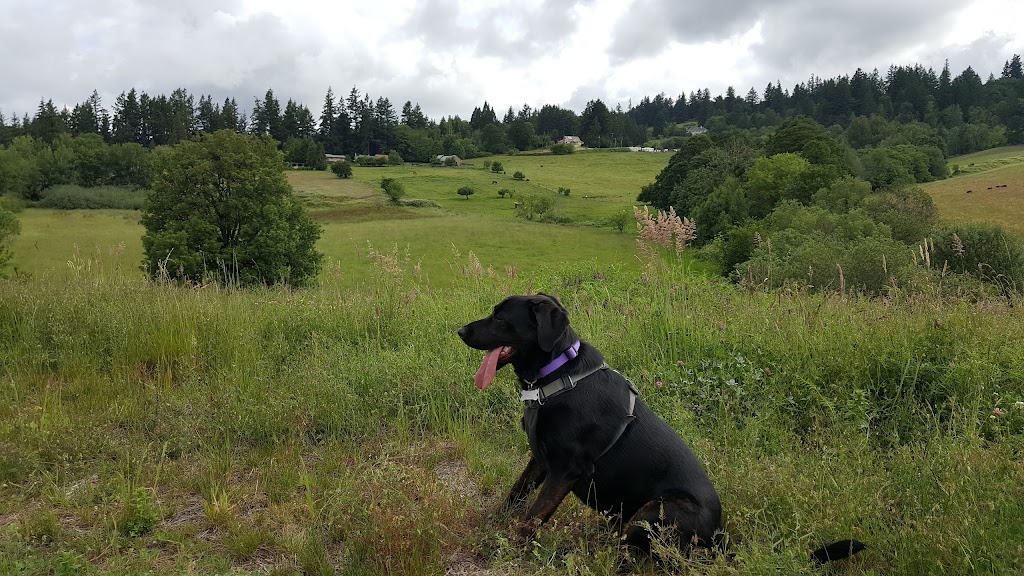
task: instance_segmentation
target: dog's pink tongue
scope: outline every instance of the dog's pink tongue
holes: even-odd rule
[[[495,376],[497,368],[497,364],[502,351],[504,347],[499,347],[487,352],[475,376],[475,384],[478,389],[485,390],[493,380]]]

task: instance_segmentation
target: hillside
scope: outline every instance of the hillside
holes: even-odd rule
[[[975,221],[997,224],[1017,233],[1024,234],[1024,145],[999,148],[973,154],[951,158],[949,164],[952,169],[959,167],[960,173],[945,180],[924,184],[923,188],[933,197],[943,219],[961,222]]]

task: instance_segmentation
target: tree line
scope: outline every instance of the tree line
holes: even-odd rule
[[[96,91],[71,109],[57,107],[52,100],[41,100],[33,116],[0,115],[0,145],[11,148],[16,138],[27,136],[52,148],[65,135],[73,138],[94,134],[107,144],[136,144],[145,148],[173,145],[196,134],[224,130],[270,136],[279,142],[289,161],[322,167],[322,154],[373,155],[395,152],[406,161],[428,162],[440,154],[466,158],[546,147],[566,135],[578,135],[588,147],[648,146],[677,149],[701,126],[712,134],[739,129],[761,139],[795,116],[810,117],[835,135],[842,134],[854,149],[877,146],[896,133],[914,131],[916,140],[927,140],[946,156],[980,150],[1004,144],[1024,142],[1024,78],[1019,54],[1005,61],[1001,77],[983,81],[970,66],[954,77],[947,64],[940,73],[920,65],[891,67],[886,74],[858,70],[852,75],[824,79],[813,77],[787,91],[777,82],[739,96],[732,87],[714,98],[706,88],[672,98],[663,94],[644,98],[635,105],[610,107],[599,99],[589,101],[581,113],[555,105],[497,111],[487,102],[473,109],[467,121],[456,114],[435,120],[426,116],[418,103],[407,101],[398,109],[387,97],[374,98],[353,87],[347,96],[336,95],[329,87],[317,116],[304,104],[289,98],[284,105],[271,88],[245,111],[233,97],[217,103],[208,95],[194,96],[182,87],[167,95],[151,95],[133,88],[118,95],[109,111]]]

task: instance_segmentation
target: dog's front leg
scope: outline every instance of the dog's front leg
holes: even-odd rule
[[[533,538],[538,528],[551,517],[563,500],[571,491],[574,481],[565,476],[553,476],[549,474],[547,478],[543,483],[537,498],[528,509],[524,522],[518,527],[517,534],[522,541],[528,541]]]
[[[513,510],[517,509],[524,504],[532,491],[543,482],[546,474],[544,469],[532,455],[526,467],[510,491],[506,499],[505,506],[506,510]]]

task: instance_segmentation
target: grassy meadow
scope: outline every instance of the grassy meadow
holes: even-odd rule
[[[943,219],[961,222],[986,222],[999,225],[1018,234],[1024,234],[1024,146],[1012,146],[971,154],[950,159],[949,164],[958,166],[961,172],[947,179],[922,185],[924,189],[932,196]]]
[[[98,574],[435,574],[440,575],[615,574],[619,553],[613,528],[570,496],[529,546],[511,543],[513,517],[498,506],[528,457],[516,382],[507,368],[485,393],[471,383],[483,355],[462,345],[454,331],[509,294],[541,290],[560,296],[578,333],[603,351],[610,364],[636,383],[643,398],[680,433],[704,462],[722,498],[731,554],[683,558],[666,550],[662,563],[627,563],[638,574],[1011,574],[1024,572],[1024,347],[1009,335],[1024,332],[1020,299],[943,300],[938,295],[893,293],[883,299],[744,290],[710,277],[690,261],[640,262],[630,224],[625,234],[592,223],[630,206],[640,185],[653,179],[668,155],[608,153],[553,156],[500,157],[508,174],[521,169],[531,182],[506,186],[571,187],[556,209],[580,222],[569,227],[518,221],[492,188],[498,178],[478,167],[358,169],[350,182],[307,171],[288,176],[325,231],[320,246],[329,259],[317,283],[305,290],[194,288],[148,282],[138,270],[141,228],[135,212],[24,210],[14,256],[20,273],[0,283],[0,575]],[[807,557],[812,547],[842,538],[858,538],[869,550],[824,570],[812,568]],[[389,207],[375,185],[384,174],[404,180],[409,198],[434,200],[434,208]],[[466,182],[480,188],[468,201],[454,194]]]

